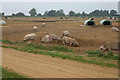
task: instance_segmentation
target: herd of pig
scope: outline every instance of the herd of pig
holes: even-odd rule
[[[62,42],[62,43],[65,47],[66,45],[69,46],[74,47],[78,47],[79,45],[79,44],[75,38],[71,37],[71,35],[69,31],[63,31],[62,33],[62,37],[59,36],[55,34],[50,34],[46,32],[45,33],[46,35],[42,37],[40,41],[44,44],[54,43],[52,42],[55,41],[56,41],[56,43]],[[100,50],[103,52],[108,51],[108,52],[112,50],[119,50],[119,48],[118,43],[109,42],[111,43],[106,43],[101,46],[100,45]],[[32,40],[34,42],[36,39],[37,35],[34,33],[29,34],[25,35],[24,40],[24,42],[28,41],[26,42],[30,43],[32,42],[28,42]],[[118,28],[114,27],[112,27],[112,30],[118,32],[119,32]],[[35,25],[33,29],[36,30],[37,30],[37,28]],[[45,22],[44,24],[41,25],[44,26],[45,26]]]
[[[76,47],[80,45],[79,44],[76,40],[76,39],[71,37],[71,35],[69,31],[63,31],[62,34],[63,36],[62,37],[58,36],[55,34],[50,34],[46,32],[45,33],[46,35],[41,38],[41,42],[45,44],[49,43],[53,43],[51,42],[56,41],[56,43],[62,42],[64,46],[67,45]],[[36,39],[37,35],[34,33],[29,34],[25,35],[24,40],[24,42],[29,41],[31,41],[32,39],[33,43]]]

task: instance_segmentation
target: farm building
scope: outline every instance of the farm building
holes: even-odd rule
[[[90,18],[89,20],[94,20],[94,18]]]
[[[112,17],[108,17],[108,19],[112,19]]]
[[[112,17],[112,19],[116,19],[116,17]]]
[[[95,22],[91,20],[86,20],[84,23],[84,25],[91,26],[95,25]]]
[[[5,19],[9,19],[9,17],[5,17]]]
[[[6,25],[6,21],[2,20],[0,20],[0,25]]]
[[[108,20],[101,20],[100,23],[100,25],[112,25],[112,22]]]

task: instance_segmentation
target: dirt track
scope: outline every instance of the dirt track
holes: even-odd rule
[[[66,59],[53,58],[49,56],[47,56],[36,54],[29,53],[23,52],[18,51],[11,49],[2,48],[2,59],[3,67],[9,67],[7,68],[13,71],[23,75],[26,76],[33,78],[117,78],[118,76],[118,69],[116,68],[107,68],[96,65],[86,63],[82,63],[75,61],[66,60]]]

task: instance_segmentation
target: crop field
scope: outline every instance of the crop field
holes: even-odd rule
[[[77,17],[71,18],[73,17],[66,19],[65,18],[61,19],[58,17],[48,17],[45,19],[40,18],[42,17],[10,17],[10,19],[6,20],[7,24],[4,26],[2,26],[2,43],[1,47],[5,48],[9,48],[24,52],[33,53],[34,55],[31,55],[30,53],[29,57],[34,59],[33,61],[35,61],[39,62],[39,57],[35,58],[35,55],[37,55],[37,54],[42,55],[49,56],[47,55],[52,56],[52,58],[56,57],[64,59],[74,60],[79,62],[84,62],[96,64],[108,67],[114,67],[118,67],[118,58],[119,60],[118,52],[116,51],[109,52],[107,56],[106,54],[107,52],[104,53],[100,52],[99,47],[105,43],[108,42],[118,42],[118,32],[112,31],[112,27],[118,27],[118,23],[116,18],[116,20],[111,19],[109,20],[113,23],[112,24],[111,26],[103,26],[99,25],[99,22],[104,19],[108,19],[106,18],[94,18],[95,26],[81,26],[79,25],[84,25],[84,21],[90,18],[75,18]],[[55,34],[60,36],[61,37],[62,37],[62,33],[65,29],[66,30],[70,32],[72,37],[76,39],[80,45],[77,47],[64,46],[62,42],[56,43],[55,41],[51,43],[44,44],[40,42],[41,38],[46,35],[45,32],[47,32],[51,34]],[[37,36],[36,41],[30,44],[26,44],[23,40],[24,36],[30,33],[35,33]],[[20,67],[16,67],[13,71],[29,77],[34,77],[31,75],[27,74],[27,72],[25,68],[21,69],[21,71],[22,72],[16,70],[21,68]],[[5,61],[5,57],[6,57],[8,56],[4,54],[3,57],[3,64],[5,67],[8,66],[7,63],[10,64],[9,61]],[[62,77],[62,76],[58,76],[56,71],[52,73],[56,73],[56,76],[50,76],[52,74],[48,74],[49,76],[41,76],[44,77],[48,78],[51,77]],[[28,59],[26,58],[22,58],[26,56],[18,54],[19,55],[18,62],[19,60],[19,58]],[[33,30],[34,25],[38,27],[38,30],[36,31]],[[116,68],[115,69],[114,75],[112,78],[116,77],[115,75],[117,71]],[[37,67],[35,63],[33,63],[31,60],[31,63],[35,64],[34,66],[32,65],[31,67],[32,69],[32,66],[38,68]],[[43,22],[47,24],[43,27],[42,28],[42,24]],[[73,74],[73,77],[79,77],[79,75],[79,74],[76,73],[78,76],[75,76]],[[37,76],[37,74],[33,76],[35,77],[39,77],[39,73]],[[15,68],[15,67],[11,65],[10,68]],[[108,79],[109,75],[108,77],[107,75],[102,78],[107,77]],[[25,70],[26,73],[21,73]],[[99,75],[95,75],[98,77],[102,76],[103,75],[97,76]],[[12,57],[8,57],[9,58],[11,58],[11,62],[12,61]],[[19,62],[18,63],[22,64],[24,63]],[[63,76],[65,77],[71,77],[69,76]],[[18,56],[14,54],[13,56]],[[51,57],[50,60],[52,61]],[[26,54],[27,56],[29,55],[27,54]],[[67,64],[67,63],[68,62],[64,63]],[[10,51],[13,52],[15,51]],[[33,56],[34,56],[34,57],[30,57]],[[49,64],[49,59],[48,62]],[[42,65],[37,65],[40,66]],[[21,66],[24,67],[26,66]],[[93,75],[95,74],[94,72]]]

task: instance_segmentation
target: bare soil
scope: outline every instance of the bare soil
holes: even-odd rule
[[[36,33],[37,35],[37,39],[34,43],[41,44],[40,40],[43,35],[44,37],[45,33],[45,32],[52,33],[56,34],[62,37],[62,31],[67,30],[71,33],[72,37],[76,38],[80,45],[79,47],[73,47],[74,49],[82,51],[91,50],[97,50],[102,45],[106,42],[118,42],[118,32],[113,32],[111,28],[112,26],[116,26],[119,24],[116,22],[111,23],[114,25],[110,26],[99,26],[99,21],[103,19],[99,18],[95,18],[96,26],[88,26],[80,27],[80,25],[83,25],[84,21],[88,18],[71,18],[66,20],[66,19],[61,20],[57,18],[48,18],[44,20],[45,19],[37,18],[9,18],[11,19],[7,21],[7,27],[2,27],[2,38],[5,39],[12,40],[16,40],[22,42],[25,35],[29,33]],[[56,22],[46,22],[46,26],[45,27],[41,27],[41,24],[44,22],[27,22],[30,21],[41,21],[39,20],[49,21],[53,21],[60,20]],[[38,31],[34,31],[33,28],[34,25],[38,26]],[[49,45],[62,45],[62,43],[56,44],[57,43],[53,43]],[[27,20],[25,21],[14,21],[16,20]]]
[[[2,48],[2,63],[3,67],[7,67],[7,69],[18,73],[22,75],[26,76],[30,78],[118,78],[118,69],[116,68],[109,68],[103,67],[96,65],[86,63],[82,63],[75,61],[68,60],[64,59],[55,58],[48,56],[41,55],[39,54],[35,54],[24,52],[22,52],[11,49],[6,48]]]

